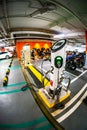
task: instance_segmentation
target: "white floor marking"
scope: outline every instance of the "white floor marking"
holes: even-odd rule
[[[73,75],[71,76],[75,77],[77,76],[67,71],[64,72],[69,73],[69,75]]]
[[[66,109],[71,105],[72,105],[73,102],[75,102],[75,100],[79,98],[79,97],[87,87],[87,82],[80,91],[67,103],[66,104],[64,108],[65,109],[59,109],[52,113],[50,113],[54,116],[56,116],[62,112]]]
[[[78,68],[75,69],[78,70],[76,71],[82,72],[84,71]]]
[[[82,101],[87,95],[87,90],[84,94],[76,104],[67,112],[62,116],[56,120],[59,122],[60,123],[66,119],[68,117],[81,105]]]
[[[87,70],[85,71],[75,78],[76,79],[71,80],[71,84],[72,83],[75,81],[87,72]]]

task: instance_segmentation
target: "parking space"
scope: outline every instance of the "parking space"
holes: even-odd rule
[[[87,75],[87,70],[84,70],[81,74],[81,72],[79,73],[78,71],[78,74],[76,69],[75,75],[67,71],[65,71],[65,76],[70,76],[71,80],[70,89],[71,93],[69,101],[65,104],[64,108],[57,106],[56,106],[51,109],[52,108],[48,108],[48,110],[50,113],[58,123],[60,123],[66,130],[70,130],[71,128],[71,130],[79,128],[79,130],[83,130],[83,129],[87,128],[86,121],[87,116],[86,111],[86,107],[87,107],[85,103],[83,101],[87,95],[87,81],[86,83]],[[47,66],[49,66],[49,62],[45,62],[45,65],[43,65],[44,67],[43,66],[43,71],[45,70],[46,72],[46,68],[50,68]],[[40,66],[39,66],[37,66],[37,69],[41,70]],[[41,60],[39,64],[40,65],[41,62],[42,64]],[[81,111],[81,116],[80,114]]]

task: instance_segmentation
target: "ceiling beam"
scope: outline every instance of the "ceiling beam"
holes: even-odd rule
[[[21,27],[23,28],[11,28],[10,30],[11,32],[20,31],[32,31],[43,32],[53,34],[59,34],[59,32],[54,30],[49,29],[37,28],[27,28],[23,27],[25,28]]]
[[[87,27],[84,23],[82,19],[80,19],[78,15],[74,12],[69,9],[65,6],[59,2],[55,0],[47,0],[54,4],[58,6],[68,12],[72,14],[71,15],[81,22],[82,26],[83,24],[84,29],[87,29]]]

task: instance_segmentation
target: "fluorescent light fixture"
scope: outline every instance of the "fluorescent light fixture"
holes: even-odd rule
[[[63,34],[55,35],[54,38],[62,38],[71,37],[80,36],[84,36],[86,34],[83,32],[74,32],[76,33],[71,33]]]

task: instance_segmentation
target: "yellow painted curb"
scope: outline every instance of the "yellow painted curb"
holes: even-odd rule
[[[60,103],[64,101],[70,97],[70,92],[66,92],[68,93],[63,97],[61,99],[60,98],[58,102],[52,102],[50,103],[47,99],[45,95],[40,91],[38,91],[38,93],[42,100],[43,100],[47,107],[52,108],[53,107],[58,103]]]
[[[43,76],[38,70],[34,68],[32,64],[31,63],[28,67],[33,73],[42,84],[42,77],[43,79],[42,75]],[[44,86],[49,86],[50,84],[49,80],[46,78],[44,80]]]

